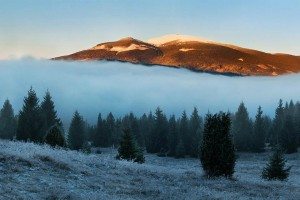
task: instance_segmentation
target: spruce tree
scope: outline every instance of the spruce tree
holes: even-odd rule
[[[6,100],[4,103],[3,107],[0,112],[0,138],[3,139],[7,139],[12,140],[15,136],[16,135],[17,123],[12,106],[9,101],[10,100]]]
[[[269,180],[280,180],[282,181],[288,178],[290,169],[292,167],[286,168],[285,169],[285,164],[286,162],[283,156],[283,155],[279,149],[276,149],[273,154],[270,158],[270,160],[266,167],[264,169],[262,173],[262,178]]]
[[[252,146],[251,148],[253,152],[262,152],[264,151],[265,141],[265,135],[266,135],[263,116],[262,117],[263,112],[261,106],[259,106],[255,119],[254,126],[252,141]]]
[[[176,147],[176,151],[175,158],[184,158],[185,156],[186,151],[185,150],[184,144],[182,140],[183,139],[179,139],[179,141]]]
[[[36,142],[42,142],[43,138],[41,136],[42,128],[43,126],[42,121],[41,110],[39,105],[39,101],[34,90],[31,87],[30,89],[27,96],[24,100],[24,104],[19,114],[17,132],[17,139],[20,140],[27,141],[25,140],[30,140]]]
[[[49,91],[47,91],[44,97],[44,99],[41,103],[41,112],[43,123],[43,128],[41,137],[45,137],[44,136],[52,126],[57,125],[62,126],[62,122],[61,121],[58,117],[57,115],[57,111],[55,110],[55,106]]]
[[[287,114],[285,117],[281,131],[279,133],[279,144],[282,149],[285,153],[289,154],[297,152],[297,133],[296,135],[293,119],[290,115],[291,114]]]
[[[79,113],[78,111],[75,111],[69,128],[68,139],[68,144],[71,150],[77,150],[82,149],[83,145],[85,141],[85,126],[84,121],[82,117]]]
[[[158,107],[156,110],[155,115],[153,128],[151,132],[150,139],[150,144],[148,149],[149,153],[158,153],[162,154],[167,153],[168,147],[168,139],[167,141],[168,135],[168,126],[167,119],[162,110]]]
[[[282,130],[284,119],[284,109],[282,100],[280,98],[278,106],[276,109],[275,113],[275,117],[273,121],[273,124],[271,130],[270,138],[270,142],[273,147],[277,146],[279,143],[280,131]]]
[[[120,145],[118,149],[118,153],[116,157],[118,159],[124,159],[130,161],[139,162],[137,163],[142,163],[145,161],[141,149],[138,147],[136,142],[133,136],[130,131],[130,129],[124,129],[124,133],[120,142]]]
[[[185,153],[186,155],[190,155],[191,153],[191,147],[192,141],[190,136],[189,127],[189,123],[187,115],[185,111],[184,110],[180,119],[179,130],[179,136],[183,143],[185,151],[186,151]]]
[[[106,146],[109,147],[107,146],[117,145],[114,143],[118,142],[116,141],[115,132],[115,119],[112,113],[110,112],[107,116],[106,120],[105,121],[105,132],[106,130],[105,136],[107,141]]]
[[[103,147],[105,146],[105,142],[104,127],[103,121],[101,115],[101,113],[99,113],[96,127],[94,138],[93,145],[97,147]]]
[[[300,104],[298,101],[295,106],[294,120],[295,126],[295,131],[297,139],[297,144],[299,148],[300,146]]]
[[[237,112],[235,114],[232,125],[232,131],[234,139],[234,143],[237,150],[238,151],[249,151],[251,147],[251,138],[252,130],[251,123],[249,117],[249,115],[244,103],[242,102],[239,107]]]
[[[199,146],[201,141],[202,135],[202,120],[199,115],[198,112],[197,108],[194,108],[193,112],[190,119],[189,128],[189,136],[191,137],[191,141],[189,153],[191,157],[198,157],[199,155]]]
[[[168,148],[169,149],[168,156],[174,156],[176,155],[176,151],[178,142],[178,129],[175,117],[176,116],[172,115],[169,120],[169,127],[168,125],[169,130],[168,143],[169,143]]]
[[[214,177],[221,176],[230,177],[234,174],[235,160],[236,160],[235,155],[234,146],[230,134],[230,119],[229,114],[220,113],[213,115],[209,114],[207,115],[204,127],[203,138],[201,146],[200,156],[202,167],[205,173],[209,177]]]
[[[45,143],[46,143],[54,147],[58,146],[60,147],[64,147],[66,143],[65,142],[64,134],[63,133],[60,126],[58,125],[53,125],[48,131],[45,137]]]

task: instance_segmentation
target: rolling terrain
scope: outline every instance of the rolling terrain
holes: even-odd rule
[[[55,60],[78,60],[82,61],[97,60],[120,61],[148,65],[159,65],[180,68],[186,68],[191,70],[225,74],[267,76],[275,76],[285,74],[300,72],[300,56],[295,56],[287,54],[272,54],[264,52],[216,42],[203,39],[191,36],[179,35],[167,35],[162,37],[150,39],[146,42],[141,41],[130,37],[121,39],[117,41],[102,43],[91,48],[68,55],[52,58]]]
[[[267,161],[268,153],[259,154],[239,153],[234,180],[230,180],[222,178],[216,179],[206,179],[203,175],[199,160],[188,158],[184,159],[164,158],[146,153],[146,163],[140,164],[124,161],[115,160],[116,149],[102,149],[103,154],[85,154],[80,152],[61,149],[54,149],[44,145],[0,140],[0,199],[87,199],[156,199],[193,199],[288,199],[295,200],[300,198],[299,182],[300,176],[299,153],[287,155],[288,166],[292,166],[290,177],[288,181],[267,181],[260,179],[261,172]]]

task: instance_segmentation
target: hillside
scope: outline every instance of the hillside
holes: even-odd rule
[[[160,65],[181,68],[187,68],[196,71],[201,71],[225,74],[248,75],[256,75],[273,76],[291,73],[296,73],[300,71],[300,57],[286,54],[272,54],[260,51],[240,47],[233,45],[220,43],[199,38],[193,36],[177,35],[167,35],[157,38],[153,38],[145,42],[129,37],[117,41],[102,43],[95,46],[89,49],[77,52],[69,55],[52,58],[55,60],[79,60],[83,61],[90,60],[100,60],[119,61],[143,64],[152,65]]]
[[[287,156],[288,165],[292,165],[291,176],[287,182],[265,181],[260,178],[260,173],[266,162],[267,154],[239,154],[235,175],[236,181],[222,179],[208,180],[203,177],[199,160],[195,159],[184,159],[162,158],[152,155],[146,155],[146,164],[139,164],[114,160],[115,150],[111,149],[104,149],[102,154],[92,154],[88,155],[74,151],[69,151],[61,149],[53,149],[47,146],[42,146],[30,143],[13,142],[0,140],[0,199],[173,199],[287,199],[300,199],[300,186],[300,153]]]

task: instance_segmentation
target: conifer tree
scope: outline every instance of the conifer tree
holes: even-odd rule
[[[107,146],[117,145],[114,143],[118,142],[116,141],[115,130],[115,119],[112,113],[110,112],[107,116],[105,123],[106,130],[106,134],[105,134],[107,138],[107,143],[106,147]]]
[[[79,113],[78,111],[75,111],[69,128],[68,139],[68,144],[71,150],[78,150],[82,148],[85,141],[85,126],[84,121],[82,117]]]
[[[65,144],[65,139],[62,131],[60,126],[58,125],[53,125],[48,131],[45,137],[45,143],[46,143],[54,147],[58,146],[63,147],[64,147],[66,143]]]
[[[105,146],[104,143],[105,143],[104,132],[104,126],[103,121],[101,115],[101,113],[99,113],[96,127],[93,143],[93,145],[97,147],[101,147]]]
[[[183,143],[185,151],[187,151],[184,153],[190,155],[191,153],[191,143],[192,143],[189,130],[189,123],[187,115],[185,111],[184,110],[180,119],[179,130],[179,136]]]
[[[12,106],[9,101],[10,100],[6,100],[4,103],[3,107],[0,112],[0,138],[3,139],[7,139],[11,140],[15,137],[16,133],[17,125],[16,119],[14,115],[14,112]]]
[[[282,100],[280,98],[278,106],[276,109],[275,114],[275,118],[274,118],[272,127],[270,137],[270,142],[272,146],[277,146],[279,143],[280,131],[282,130],[284,119],[284,109]]]
[[[34,90],[31,87],[30,89],[27,96],[24,100],[24,104],[19,114],[17,132],[17,139],[20,140],[27,141],[25,140],[30,140],[36,142],[42,142],[43,138],[41,137],[42,127],[42,123],[41,110],[39,105],[39,101]]]
[[[175,158],[184,158],[186,153],[186,152],[183,141],[181,140],[183,139],[179,139],[179,141],[176,147],[176,151]]]
[[[238,151],[249,151],[251,147],[251,143],[248,142],[251,141],[251,132],[252,130],[251,123],[250,121],[248,112],[243,102],[242,102],[239,107],[238,110],[235,114],[232,125],[232,131],[234,139],[234,143],[237,150]]]
[[[285,153],[289,154],[297,152],[297,133],[296,135],[293,119],[290,115],[291,114],[287,114],[285,117],[283,124],[283,126],[279,134],[279,142],[280,146]]]
[[[120,142],[120,144],[118,150],[118,155],[115,157],[118,159],[124,159],[130,161],[139,162],[137,163],[142,163],[145,161],[141,149],[138,147],[136,142],[133,136],[130,131],[130,129],[124,129],[124,133]]]
[[[230,177],[234,174],[235,160],[236,160],[235,156],[234,147],[230,134],[230,119],[229,114],[220,113],[213,115],[209,114],[207,115],[204,127],[203,138],[201,146],[200,157],[202,167],[204,171],[208,177],[221,176]]]
[[[52,126],[57,125],[62,126],[62,122],[60,120],[57,115],[57,111],[55,110],[55,106],[49,91],[47,91],[44,97],[44,99],[41,103],[41,111],[43,123],[42,137],[44,137],[44,136]]]
[[[295,131],[297,139],[297,144],[299,148],[300,146],[300,104],[298,101],[295,106],[294,120],[295,124]]]
[[[252,140],[252,148],[251,148],[253,152],[262,152],[264,151],[265,141],[265,136],[266,134],[265,129],[263,115],[262,117],[263,112],[261,106],[259,106],[255,120],[254,125],[253,135]]]
[[[172,115],[169,120],[169,127],[168,125],[169,130],[168,143],[169,143],[168,148],[169,149],[168,156],[174,156],[176,155],[176,151],[178,142],[178,129],[175,117],[176,116]]]
[[[282,181],[288,178],[291,167],[287,168],[285,168],[285,164],[286,162],[283,156],[283,155],[279,149],[276,149],[273,154],[270,158],[270,160],[266,167],[264,169],[262,173],[262,178],[269,180],[280,180]]]
[[[199,146],[201,141],[202,133],[202,121],[198,113],[197,107],[196,109],[195,107],[191,116],[189,126],[189,130],[190,134],[189,135],[191,139],[190,151],[189,153],[191,157],[198,157],[199,155]]]
[[[168,143],[167,139],[168,135],[168,126],[166,117],[161,109],[159,107],[156,109],[154,123],[153,128],[151,132],[150,141],[151,144],[150,144],[148,149],[149,153],[166,153],[168,149]]]

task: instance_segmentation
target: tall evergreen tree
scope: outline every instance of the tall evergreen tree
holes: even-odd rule
[[[272,127],[270,137],[270,142],[273,147],[277,146],[279,143],[280,131],[282,130],[284,119],[285,114],[284,113],[284,109],[282,100],[280,98],[278,106],[276,109],[275,114],[275,118],[274,118]]]
[[[251,147],[251,143],[248,142],[251,141],[251,132],[252,130],[251,123],[250,121],[248,112],[243,102],[242,102],[239,107],[237,112],[235,114],[234,119],[232,125],[232,131],[234,139],[234,143],[237,150],[238,151],[249,151]]]
[[[24,100],[24,104],[19,114],[17,132],[17,139],[20,140],[27,141],[25,140],[30,140],[36,142],[42,142],[42,138],[41,135],[43,125],[42,123],[41,110],[39,105],[39,101],[34,90],[31,87],[30,89],[27,96]]]
[[[41,137],[43,138],[46,133],[47,133],[49,129],[55,125],[61,126],[62,128],[62,123],[60,119],[59,119],[57,115],[57,111],[55,110],[55,106],[49,91],[47,91],[44,97],[44,99],[41,103],[41,112],[43,123],[43,128]]]
[[[202,167],[204,171],[208,177],[220,176],[231,177],[234,172],[235,163],[236,157],[235,159],[234,145],[233,145],[230,133],[230,128],[231,124],[229,114],[220,113],[215,115],[207,114],[204,129],[203,138],[201,146],[200,157]]]
[[[93,142],[94,146],[99,147],[104,147],[107,142],[106,141],[104,130],[104,123],[101,116],[101,113],[99,113],[96,127],[94,138]]]
[[[262,152],[264,151],[265,141],[265,135],[266,135],[263,116],[262,117],[263,112],[261,106],[259,106],[255,119],[254,126],[252,141],[252,148],[251,148],[253,152]]]
[[[283,124],[283,126],[279,134],[279,142],[280,146],[285,152],[285,153],[289,154],[297,152],[297,133],[296,135],[293,119],[290,115],[291,114],[287,114],[285,117]]]
[[[14,138],[16,134],[17,124],[16,120],[12,106],[9,101],[10,100],[6,100],[4,103],[3,107],[0,112],[0,138],[3,139],[10,139],[10,140]]]
[[[297,143],[299,148],[300,146],[300,104],[298,101],[295,106],[294,120],[295,126],[295,131],[297,138]]]
[[[169,127],[168,125],[169,130],[168,143],[169,143],[168,148],[169,149],[168,156],[175,156],[176,154],[176,148],[179,141],[178,140],[178,129],[175,117],[176,116],[172,115],[169,120]]]
[[[199,155],[199,148],[202,136],[202,120],[199,115],[198,112],[197,108],[194,108],[193,112],[190,119],[189,128],[191,144],[190,147],[189,155],[193,157],[198,157]]]
[[[191,153],[191,148],[192,140],[190,136],[189,127],[189,121],[187,115],[185,111],[184,110],[180,119],[179,130],[179,136],[183,143],[185,151],[185,155],[186,154],[190,155]]]
[[[75,111],[69,128],[68,139],[68,144],[71,150],[78,150],[82,148],[84,144],[85,140],[85,126],[84,121],[82,117],[79,113],[78,111]]]
[[[151,132],[150,138],[150,144],[147,150],[148,150],[149,153],[166,153],[168,149],[168,143],[167,139],[168,135],[168,126],[166,117],[161,109],[158,107],[156,110],[155,115],[153,128]]]
[[[106,128],[107,134],[106,132],[107,141],[107,143],[108,141],[107,146],[116,145],[117,145],[116,137],[115,132],[115,119],[112,113],[111,112],[107,115],[106,122]]]

